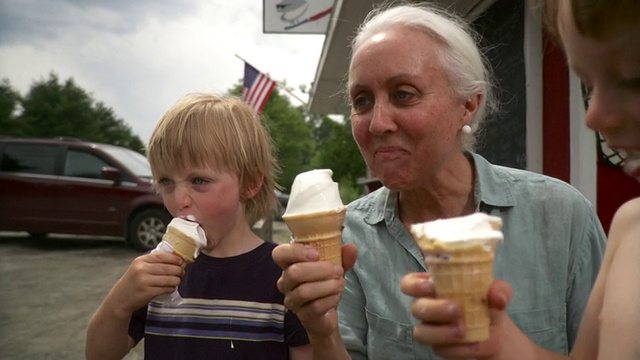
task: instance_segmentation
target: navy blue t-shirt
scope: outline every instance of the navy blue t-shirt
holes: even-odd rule
[[[276,282],[282,271],[274,262],[270,253],[277,244],[266,242],[253,250],[237,256],[225,258],[214,258],[200,253],[195,262],[187,267],[178,290],[184,301],[179,306],[169,306],[153,301],[146,307],[135,312],[130,322],[129,333],[137,342],[145,338],[145,359],[288,359],[288,348],[309,344],[306,332],[296,316],[283,306],[284,295],[277,290]]]

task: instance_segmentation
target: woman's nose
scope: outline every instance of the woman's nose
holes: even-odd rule
[[[397,128],[392,115],[393,113],[389,103],[385,101],[376,101],[376,102],[372,109],[371,116],[371,121],[369,127],[369,131],[373,134],[380,135],[387,132],[391,132],[396,130]]]

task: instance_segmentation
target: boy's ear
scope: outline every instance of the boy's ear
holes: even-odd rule
[[[257,176],[256,177],[252,183],[248,184],[247,188],[244,191],[244,198],[247,199],[251,199],[257,195],[261,188],[263,184],[264,180],[264,176],[265,175],[261,174]]]

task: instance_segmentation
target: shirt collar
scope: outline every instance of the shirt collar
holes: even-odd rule
[[[490,163],[483,157],[474,153],[470,154],[475,165],[475,173],[476,177],[475,184],[475,191],[476,207],[479,211],[480,204],[485,204],[494,207],[511,207],[516,205],[513,186],[511,182],[507,177],[507,173],[501,166],[497,166]]]

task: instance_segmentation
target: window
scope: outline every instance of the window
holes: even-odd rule
[[[54,175],[55,161],[58,147],[53,145],[27,144],[7,144],[0,165],[0,171],[7,172],[18,172],[35,174]]]
[[[75,150],[68,150],[67,156],[65,164],[64,175],[67,176],[98,179],[101,178],[101,172],[103,167],[111,166],[107,162],[92,154]]]

